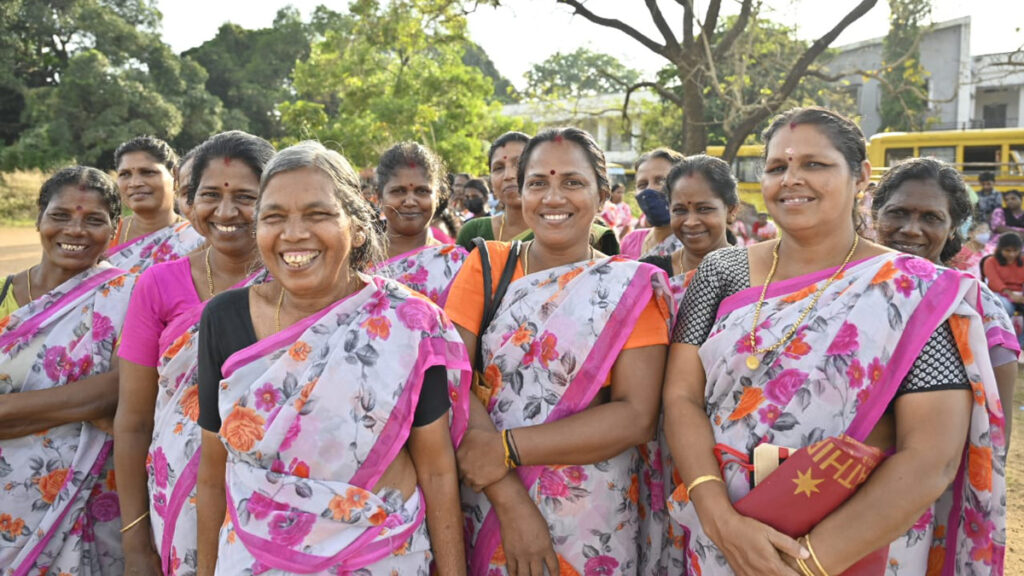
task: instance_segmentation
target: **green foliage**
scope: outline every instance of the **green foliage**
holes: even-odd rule
[[[23,225],[35,222],[38,212],[36,204],[40,188],[48,176],[40,171],[19,171],[17,172],[0,173],[0,223],[7,225]]]
[[[922,23],[931,13],[931,0],[889,0],[890,10],[890,29],[883,43],[883,57],[881,81],[883,94],[880,109],[882,131],[917,131],[925,129],[928,122],[927,74],[920,61],[919,41],[923,33]]]
[[[270,139],[283,137],[285,132],[274,110],[276,104],[290,98],[290,76],[295,63],[308,58],[313,26],[302,23],[298,10],[289,6],[278,11],[272,27],[251,31],[230,23],[223,24],[214,38],[193,49],[186,51],[183,56],[192,58],[204,68],[208,74],[205,84],[207,90],[222,101],[230,116],[230,127],[247,130]],[[326,20],[330,18],[329,11],[321,6],[313,17]]]
[[[519,94],[512,83],[498,71],[493,62],[481,46],[467,39],[462,62],[468,66],[479,69],[484,75],[491,79],[494,89],[494,97],[504,104],[513,103],[519,100]]]
[[[357,165],[373,165],[383,150],[401,140],[416,140],[438,151],[451,170],[478,173],[485,169],[486,141],[504,130],[516,127],[516,121],[499,119],[500,104],[493,100],[494,90],[490,79],[479,70],[464,64],[466,21],[456,2],[445,0],[396,0],[383,4],[374,0],[357,0],[351,3],[349,15],[333,18],[333,27],[326,30],[323,39],[313,44],[309,58],[296,64],[293,75],[296,98],[277,107],[288,136],[279,140],[282,146],[311,136],[337,148]]]
[[[626,87],[638,81],[640,75],[638,71],[627,67],[610,55],[591,51],[585,48],[579,48],[570,54],[556,53],[531,68],[524,74],[528,82],[526,93],[531,97],[541,99],[565,99],[620,92]]]
[[[0,155],[0,162],[5,168],[28,167],[49,168],[72,160],[109,168],[115,147],[124,139],[143,133],[154,134],[182,147],[193,145],[221,127],[222,105],[202,87],[207,78],[204,70],[190,59],[177,57],[156,33],[161,17],[152,0],[65,0],[57,3],[44,0],[7,0],[0,8],[1,28],[17,32],[0,35],[0,143],[6,146]]]

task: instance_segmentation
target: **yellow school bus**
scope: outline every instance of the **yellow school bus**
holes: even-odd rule
[[[995,173],[997,189],[1024,188],[1024,128],[987,129],[936,131],[906,133],[899,132],[874,134],[870,139],[868,147],[868,158],[872,166],[873,177],[878,177],[901,160],[917,157],[934,157],[954,165],[971,185],[976,185],[978,173],[989,171]]]
[[[742,145],[732,163],[733,172],[738,181],[738,191],[741,202],[747,202],[754,205],[759,212],[766,212],[766,206],[761,193],[760,179],[764,168],[762,145]],[[708,146],[705,151],[709,156],[722,157],[725,146]]]

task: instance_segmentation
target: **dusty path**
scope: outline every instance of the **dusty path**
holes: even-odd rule
[[[4,276],[24,269],[38,262],[40,258],[41,252],[38,233],[33,227],[0,227],[0,276]]]

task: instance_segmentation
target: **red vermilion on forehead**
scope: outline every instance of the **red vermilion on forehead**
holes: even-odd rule
[[[82,206],[78,205],[76,205],[75,208],[76,211],[78,212],[82,211]]]
[[[562,143],[564,139],[563,135],[559,134],[554,137],[554,142],[557,143]]]
[[[795,130],[796,126],[797,128],[797,123],[795,122],[791,122],[789,125],[790,130]]]
[[[417,168],[417,164],[414,162],[410,161],[408,164],[408,168],[413,169]]]
[[[81,192],[83,192],[87,190],[86,186],[81,184],[78,186],[78,190]]]
[[[230,187],[230,183],[229,182],[225,182],[224,185],[225,188]]]
[[[223,160],[224,165],[228,166],[229,165],[231,164],[232,160],[230,157],[224,157]]]

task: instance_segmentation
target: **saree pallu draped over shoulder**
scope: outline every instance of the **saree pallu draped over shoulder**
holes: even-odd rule
[[[644,309],[656,298],[667,325],[670,300],[665,273],[652,266],[615,257],[554,268],[519,278],[510,286],[482,340],[485,370],[481,395],[498,430],[557,421],[586,409],[602,387]],[[641,489],[644,461],[639,448],[632,448],[607,460],[589,465],[520,467],[516,471],[549,526],[562,574],[638,574],[642,561],[641,523],[652,519],[650,493]],[[507,573],[498,520],[485,495],[463,488],[462,497],[471,552],[470,573],[476,576]],[[659,493],[656,498],[663,506],[664,498]]]
[[[371,491],[408,439],[426,369],[434,365],[446,368],[453,442],[457,445],[467,426],[471,369],[462,340],[449,320],[434,304],[393,281],[371,276],[363,289],[294,325],[232,355],[224,364],[219,402],[222,425],[220,435],[227,449],[227,498],[229,521],[220,532],[218,574],[312,573],[409,574],[428,574],[431,556],[422,495],[418,488],[406,501],[397,490]]]
[[[201,430],[198,424],[199,411],[198,372],[199,321],[207,302],[202,302],[175,318],[164,330],[168,344],[160,353],[158,364],[158,391],[154,413],[153,434],[146,461],[148,493],[150,497],[150,525],[165,575],[194,574],[197,569],[197,523],[196,500],[201,438]],[[266,280],[267,272],[263,269],[232,288],[255,285]]]
[[[467,254],[465,249],[456,245],[429,245],[386,260],[375,267],[373,273],[396,281],[426,296],[438,305],[443,307],[447,299],[451,283],[461,267]]]
[[[112,438],[88,422],[77,422],[54,427],[40,433],[0,441],[0,574],[7,576],[65,573],[86,576],[121,574],[124,562],[119,531],[120,509],[113,476]],[[77,275],[50,292],[0,320],[0,395],[50,389],[109,371],[135,277],[103,263]]]
[[[201,247],[205,242],[205,238],[198,233],[189,222],[178,222],[156,231],[112,247],[107,251],[106,258],[113,266],[138,274],[153,265],[178,259]]]
[[[707,373],[706,408],[717,442],[747,455],[761,442],[798,449],[843,433],[863,442],[887,409],[931,334],[948,320],[973,391],[971,421],[960,467],[952,486],[919,518],[910,530],[890,545],[890,568],[897,567],[900,575],[941,574],[1001,574],[1005,544],[1005,497],[1003,415],[987,349],[988,345],[979,306],[978,281],[908,254],[886,254],[851,264],[827,290],[793,339],[777,351],[764,354],[762,365],[752,372],[744,363],[750,352],[750,321],[762,287],[750,288],[724,299],[709,337],[699,352]],[[759,348],[778,340],[801,314],[808,300],[835,270],[830,269],[770,285],[755,343]],[[670,511],[685,544],[689,574],[732,574],[722,554],[705,534],[683,487],[678,487],[669,500]],[[741,466],[725,466],[724,479],[734,503],[751,491],[747,473]]]

